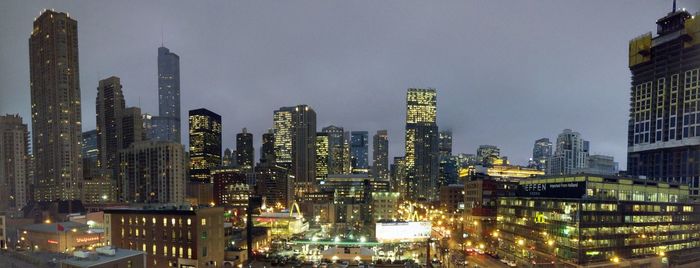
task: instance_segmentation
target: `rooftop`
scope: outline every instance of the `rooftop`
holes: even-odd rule
[[[59,223],[63,228],[62,232],[66,232],[70,231],[75,228],[80,229],[88,228],[88,225],[80,223],[67,221],[69,222],[62,222],[46,224],[47,223],[29,225],[19,228],[21,229],[31,231],[46,233],[59,233],[58,227]]]
[[[115,249],[114,255],[108,255],[91,252],[90,256],[86,258],[72,257],[61,262],[72,266],[79,267],[93,267],[115,261],[139,255],[144,255],[145,257],[145,252],[125,249]]]

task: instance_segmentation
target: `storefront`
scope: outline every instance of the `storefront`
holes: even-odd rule
[[[74,222],[63,222],[59,223],[49,223],[29,225],[18,229],[19,235],[19,245],[28,250],[42,251],[58,253],[68,253],[78,249],[91,249],[96,247],[103,246],[103,233],[90,230],[88,225]]]

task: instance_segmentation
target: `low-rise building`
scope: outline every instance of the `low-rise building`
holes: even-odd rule
[[[439,194],[440,206],[447,210],[450,213],[454,213],[463,210],[464,206],[464,184],[451,184],[449,185],[441,186],[439,190]]]
[[[33,224],[24,226],[18,228],[19,238],[18,245],[22,248],[29,250],[58,253],[70,253],[76,250],[92,248],[104,245],[104,234],[100,231],[91,230],[88,225],[75,222],[68,221],[66,222]]]
[[[375,222],[387,219],[396,219],[398,215],[397,216],[398,205],[400,194],[397,192],[373,192],[372,195],[371,212],[374,223]]]
[[[220,207],[202,207],[156,205],[139,208],[105,209],[105,232],[108,238],[107,244],[120,248],[144,251],[147,255],[147,266],[160,268],[173,267],[218,267],[223,265],[225,240],[223,222],[224,209]]]
[[[581,174],[577,175],[550,176],[520,181],[516,196],[498,198],[497,227],[492,236],[499,246],[499,254],[508,259],[518,261],[519,265],[546,264],[558,263],[578,267],[613,264],[637,267],[659,267],[663,264],[672,266],[683,265],[696,266],[700,260],[700,204],[689,202],[689,191],[687,185],[678,185],[631,178]]]
[[[144,268],[148,267],[146,263],[146,256],[145,252],[140,251],[112,248],[106,247],[102,247],[93,252],[83,251],[78,251],[74,252],[73,256],[60,262],[60,268]]]

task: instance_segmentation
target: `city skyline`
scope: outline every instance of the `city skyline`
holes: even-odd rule
[[[625,55],[629,39],[652,28],[649,17],[661,17],[671,8],[667,1],[631,5],[625,1],[606,4],[610,8],[601,12],[592,5],[531,2],[500,7],[494,3],[446,3],[427,10],[416,7],[399,9],[398,14],[385,14],[378,11],[398,8],[395,2],[380,3],[376,10],[364,10],[360,4],[314,5],[312,11],[293,8],[282,18],[265,4],[255,7],[222,5],[221,11],[240,12],[253,9],[263,17],[242,25],[232,18],[215,20],[201,14],[218,11],[210,5],[207,10],[189,10],[184,3],[175,3],[161,11],[155,3],[147,3],[126,23],[108,15],[103,22],[87,11],[98,4],[32,2],[27,4],[1,3],[2,9],[18,11],[2,19],[2,36],[19,40],[26,40],[32,18],[47,6],[69,14],[80,21],[80,64],[83,132],[95,129],[95,86],[100,79],[113,75],[121,77],[127,106],[141,107],[144,113],[157,114],[157,48],[163,44],[181,57],[182,101],[181,114],[195,108],[205,107],[223,116],[223,148],[235,148],[235,134],[245,126],[255,135],[255,148],[260,148],[260,136],[273,126],[269,116],[279,107],[308,103],[319,114],[318,127],[337,125],[351,131],[389,129],[390,157],[403,155],[403,120],[403,95],[408,87],[434,87],[439,94],[438,127],[454,132],[454,153],[474,153],[479,144],[495,144],[516,164],[527,164],[533,140],[545,137],[552,139],[564,128],[576,129],[592,143],[591,153],[612,154],[622,167],[626,166],[625,128],[629,83]],[[0,48],[3,72],[0,79],[7,82],[0,90],[0,114],[19,114],[29,122],[28,50],[25,42],[16,42]],[[353,15],[362,14],[364,19],[342,28],[344,37],[311,22],[341,9],[348,12],[330,23],[346,24]],[[573,66],[565,64],[571,57],[558,55],[576,47],[574,39],[585,37],[607,41],[582,47],[589,57]],[[578,33],[566,32],[566,28],[581,19],[562,21],[565,16],[589,16],[595,13],[601,19],[581,26]],[[510,34],[505,41],[489,34],[500,29],[517,32],[517,27],[526,27],[527,32],[545,41],[537,42],[525,35]],[[230,35],[212,36],[199,32],[209,24],[220,27],[236,26]],[[408,19],[420,11],[437,20],[423,28]],[[293,30],[312,40],[321,40],[318,45],[295,41],[281,30]],[[478,16],[480,9],[504,12],[503,22]],[[178,15],[186,15],[196,20],[191,25],[174,22]],[[516,25],[528,15],[539,17],[529,26]],[[698,4],[680,0],[678,6],[698,10]],[[350,52],[345,38],[351,38],[361,48]],[[545,72],[541,73],[517,73],[534,65]],[[134,29],[134,24],[142,24],[142,29],[129,34],[129,38],[116,38]],[[616,29],[595,33],[607,23],[615,23]],[[258,25],[280,36],[251,31]],[[359,59],[377,66],[367,72]],[[516,48],[504,44],[524,41],[531,42]],[[415,44],[398,47],[395,38]],[[510,57],[524,66],[506,66]],[[116,12],[128,6],[108,3]],[[554,14],[553,10],[577,10],[569,14]],[[213,59],[228,48],[231,53],[221,59]],[[483,40],[475,41],[467,36],[481,33]],[[476,26],[443,28],[453,23]],[[522,14],[513,14],[519,5],[525,5]],[[370,32],[367,27],[373,23],[381,27]],[[499,42],[489,49],[481,42]],[[555,29],[561,31],[558,36],[545,35]],[[413,39],[405,30],[419,31]],[[595,102],[601,108],[584,110]],[[598,76],[599,83],[575,83],[579,81],[595,81]],[[555,71],[564,65],[571,71]],[[263,44],[263,49],[255,49],[252,44]],[[502,73],[507,79],[498,78],[494,73]],[[425,65],[403,69],[404,65]],[[104,36],[104,26],[112,36]],[[352,102],[366,103],[361,108]],[[264,53],[272,54],[256,61]]]

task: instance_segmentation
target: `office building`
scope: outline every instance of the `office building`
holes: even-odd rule
[[[690,185],[692,198],[697,198],[700,190],[700,162],[698,158],[700,151],[700,123],[697,104],[698,97],[696,92],[700,86],[700,17],[691,15],[688,11],[675,9],[657,21],[657,34],[647,33],[629,41],[629,67],[631,72],[630,101],[628,135],[627,174],[635,176],[644,176],[652,180]]]
[[[548,138],[542,138],[537,140],[536,140],[534,145],[533,150],[532,156],[533,166],[540,170],[545,170],[546,168],[547,161],[552,154],[552,144]]]
[[[378,130],[373,137],[373,157],[372,172],[373,176],[378,179],[385,180],[389,181],[389,145],[388,134],[387,130]]]
[[[590,155],[587,159],[587,163],[585,168],[576,169],[573,173],[584,173],[602,175],[614,175],[618,173],[618,163],[614,161],[614,157],[605,155]]]
[[[119,201],[133,203],[178,203],[184,201],[186,180],[185,155],[183,146],[179,143],[159,141],[142,141],[132,144],[129,148],[119,151],[120,170],[117,179],[117,195]]]
[[[77,21],[65,13],[45,10],[34,22],[32,31],[29,39],[31,107],[32,119],[32,151],[34,156],[35,200],[68,200],[81,198],[82,176],[82,160],[80,156],[81,144],[81,107],[79,69]]]
[[[210,169],[221,165],[222,142],[221,133],[222,133],[221,116],[206,109],[203,108],[189,111],[189,141],[190,175],[190,182],[211,183],[210,174]]]
[[[442,159],[444,158],[452,155],[452,131],[450,130],[443,130],[439,132],[439,148],[440,158]]]
[[[390,175],[391,179],[390,183],[391,187],[391,191],[400,193],[401,196],[405,198],[407,195],[407,174],[405,162],[405,157],[394,157],[393,162],[390,167]]]
[[[243,128],[242,132],[236,135],[236,154],[237,164],[239,168],[246,172],[252,172],[254,165],[255,161],[254,155],[253,134],[248,132],[246,128]]]
[[[247,207],[249,197],[252,192],[252,185],[247,183],[246,174],[244,170],[233,168],[217,168],[211,170],[211,174],[213,182],[213,188],[214,204],[217,206],[222,206],[228,208],[243,208]]]
[[[262,143],[260,157],[260,164],[273,164],[275,161],[275,136],[273,130],[269,128],[268,132],[262,135]]]
[[[557,138],[557,141],[555,151],[548,161],[547,166],[547,175],[553,175],[572,174],[577,170],[586,168],[587,166],[589,153],[589,145],[588,141],[582,139],[580,134],[569,129],[565,129]]]
[[[427,200],[431,201],[437,199],[438,184],[439,154],[438,142],[439,144],[438,129],[436,122],[437,116],[437,94],[435,89],[421,89],[411,88],[407,90],[406,106],[405,162],[407,173],[408,198],[414,200]]]
[[[237,166],[237,161],[234,162],[235,157],[232,155],[236,152],[234,151],[232,151],[228,148],[227,147],[224,151],[222,158],[222,166],[225,167],[233,167]]]
[[[328,134],[326,133],[320,132],[316,134],[316,180],[321,181],[325,179],[328,175],[329,165],[328,167],[329,157],[329,147]]]
[[[274,123],[273,127],[275,139],[275,156],[277,164],[289,168],[294,175],[295,195],[300,196],[305,192],[309,192],[314,190],[316,182],[316,150],[315,146],[316,142],[316,113],[312,108],[306,105],[300,105],[292,107],[283,107],[278,110],[274,111],[273,118]]]
[[[329,158],[328,160],[329,174],[344,174],[345,170],[344,166],[345,160],[350,155],[346,155],[344,147],[345,143],[344,132],[344,128],[331,125],[322,129],[322,132],[328,134],[328,144],[329,148],[328,150]]]
[[[105,224],[105,235],[107,239],[107,244],[115,247],[146,252],[147,256],[147,266],[157,268],[182,267],[222,267],[224,258],[224,207],[203,207],[152,205],[141,208],[109,209],[104,210]]]
[[[396,219],[399,215],[398,214],[399,205],[400,193],[396,192],[371,192],[371,212],[372,218],[375,223],[379,221]]]
[[[480,145],[477,150],[476,158],[477,156],[477,162],[481,165],[485,166],[489,166],[494,165],[500,158],[501,160],[500,150],[497,146],[491,145]]]
[[[29,200],[34,199],[29,197],[29,173],[31,168],[29,158],[29,135],[27,126],[19,115],[6,115],[0,117],[0,211],[19,210],[23,208]]]
[[[98,167],[99,149],[97,143],[98,137],[97,130],[91,130],[82,133],[82,138],[81,151],[83,166],[83,178],[89,178],[95,176],[98,172]]]
[[[369,168],[368,153],[368,131],[351,131],[351,137],[350,146],[352,166],[352,173],[368,173]]]
[[[100,168],[108,169],[112,170],[118,166],[117,154],[122,147],[123,140],[121,118],[125,109],[125,102],[121,83],[118,77],[113,76],[99,81],[99,85],[97,89],[96,106],[96,124],[98,136],[98,149],[99,159],[98,164]]]
[[[580,174],[575,176],[552,176],[520,181],[515,197],[503,197],[498,199],[497,231],[492,234],[498,241],[499,255],[506,259],[517,260],[518,265],[540,264],[585,267],[612,265],[627,267],[696,267],[700,256],[698,249],[700,245],[700,223],[699,204],[689,202],[688,186],[671,184],[641,179]]]
[[[180,143],[181,139],[181,124],[180,101],[180,73],[179,56],[168,49],[164,47],[158,47],[158,85],[159,107],[159,115],[153,118],[153,125],[156,130],[153,139],[160,141],[170,141]]]
[[[132,143],[142,141],[147,139],[147,135],[145,131],[144,125],[143,116],[139,107],[127,107],[122,115],[121,120],[121,127],[122,141],[121,148],[128,148]]]
[[[279,206],[291,209],[294,202],[294,196],[293,177],[287,168],[275,165],[262,165],[255,168],[256,182],[256,188],[255,192],[263,198],[268,207]]]

